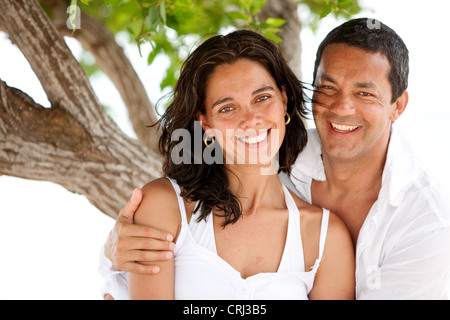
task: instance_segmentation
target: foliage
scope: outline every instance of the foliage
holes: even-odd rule
[[[131,41],[135,42],[139,48],[142,43],[150,43],[153,49],[147,58],[149,64],[153,63],[156,56],[160,54],[166,55],[170,61],[165,77],[160,85],[161,89],[174,86],[181,64],[194,47],[202,39],[237,28],[242,28],[258,31],[277,43],[281,41],[277,34],[285,22],[282,18],[269,18],[263,21],[259,17],[258,13],[267,0],[79,0],[72,0],[72,4],[77,4],[83,10],[102,20],[112,33],[116,33],[124,31],[128,33]],[[337,16],[349,17],[360,10],[357,0],[302,0],[298,2],[309,7],[314,16],[321,18],[332,12]]]
[[[298,5],[305,6],[310,10],[311,14],[307,25],[314,31],[316,30],[319,24],[319,20],[327,16],[331,13],[336,17],[334,18],[343,17],[348,20],[352,16],[360,12],[361,8],[357,0],[300,0]]]

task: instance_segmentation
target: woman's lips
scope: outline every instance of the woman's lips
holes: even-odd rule
[[[267,137],[270,130],[271,129],[266,129],[268,130],[258,130],[258,135],[239,137],[237,138],[239,141],[250,145],[259,143],[265,140]]]

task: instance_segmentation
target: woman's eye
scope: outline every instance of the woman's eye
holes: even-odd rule
[[[333,87],[328,85],[325,85],[321,87],[321,88],[329,90],[333,90],[334,88]]]
[[[270,98],[270,97],[269,95],[265,95],[260,97],[255,101],[260,102],[261,102],[266,100]]]

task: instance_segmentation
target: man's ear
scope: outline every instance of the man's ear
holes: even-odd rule
[[[394,103],[394,108],[391,113],[390,120],[392,121],[396,121],[401,115],[405,110],[409,100],[409,96],[407,91],[405,90],[399,98]]]

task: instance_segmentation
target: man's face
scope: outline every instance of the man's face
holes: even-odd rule
[[[325,48],[317,73],[315,84],[316,90],[314,97],[313,111],[315,123],[322,142],[324,156],[327,156],[335,160],[345,161],[371,157],[375,154],[386,151],[388,141],[391,122],[397,119],[406,106],[407,96],[406,92],[395,102],[391,104],[392,90],[388,77],[391,66],[386,56],[380,53],[375,53],[342,44],[332,44]]]

